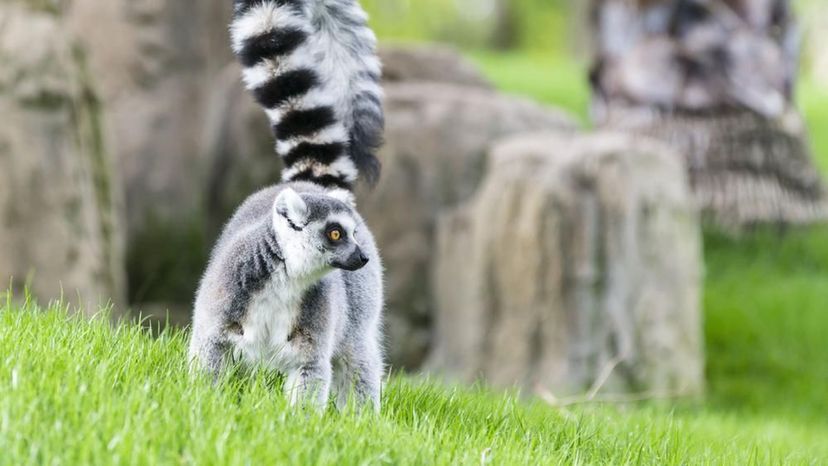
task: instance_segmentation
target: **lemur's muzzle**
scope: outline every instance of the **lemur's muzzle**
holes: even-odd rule
[[[336,260],[331,263],[333,267],[348,271],[355,271],[360,269],[366,265],[369,261],[369,257],[357,246],[349,257],[343,261]]]

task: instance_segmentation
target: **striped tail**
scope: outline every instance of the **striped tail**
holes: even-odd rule
[[[352,189],[360,174],[372,185],[378,178],[381,166],[375,154],[381,143],[384,120],[380,83],[381,68],[376,52],[376,37],[367,25],[367,16],[356,0],[235,0],[235,14],[231,27],[232,47],[243,67],[243,81],[258,103],[264,107],[272,126],[276,140],[276,152],[284,161],[283,181],[309,181],[331,188]]]

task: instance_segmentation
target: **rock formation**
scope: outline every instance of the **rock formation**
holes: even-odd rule
[[[18,2],[0,5],[0,63],[0,114],[4,118],[0,130],[0,171],[4,177],[0,187],[0,276],[5,288],[13,277],[12,286],[18,296],[22,295],[21,289],[28,284],[33,294],[42,303],[63,297],[69,303],[83,306],[88,313],[98,312],[102,303],[125,304],[121,199],[118,179],[114,173],[109,141],[98,98],[82,53],[78,48],[75,38],[67,31],[59,12],[52,3]]]
[[[642,392],[671,396],[700,394],[703,384],[700,291],[702,268],[698,219],[680,159],[670,148],[616,133],[569,137],[547,134],[517,136],[493,148],[489,169],[479,191],[464,205],[443,215],[437,227],[437,248],[432,279],[437,306],[435,340],[429,368],[451,379],[470,382],[480,378],[496,386],[508,387],[516,384],[530,390],[548,391],[558,396],[582,393],[593,387],[616,393]]]

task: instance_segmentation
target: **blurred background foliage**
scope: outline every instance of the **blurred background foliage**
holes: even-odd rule
[[[483,70],[502,90],[523,95],[564,108],[587,124],[589,88],[586,80],[590,49],[589,40],[587,2],[571,0],[364,0],[364,6],[371,16],[372,25],[383,42],[441,42],[453,44],[472,56]],[[817,46],[805,47],[803,58],[803,77],[799,87],[799,101],[813,129],[828,125],[828,82],[816,82],[810,72]],[[807,45],[814,36],[814,29],[825,25],[811,20],[813,11],[825,8],[821,0],[796,0]],[[813,130],[812,135],[817,161],[823,171],[828,171],[828,132]],[[507,30],[505,40],[499,30]]]
[[[400,41],[417,41],[422,40],[448,42],[464,47],[479,48],[495,45],[497,34],[494,26],[498,24],[497,13],[506,11],[505,22],[511,23],[511,42],[504,48],[517,48],[528,51],[559,52],[569,49],[585,50],[572,42],[570,38],[579,36],[585,26],[583,22],[588,2],[577,0],[364,0],[362,3],[371,16],[374,29],[382,39]],[[823,0],[793,0],[800,12],[806,17],[811,9],[819,7]]]
[[[507,2],[496,0],[368,0],[362,3],[372,15],[374,27],[380,37],[396,40],[429,40],[452,43],[465,47],[480,47],[493,46],[503,48],[514,47],[538,51],[563,50],[567,45],[567,31],[577,30],[579,26],[573,22],[570,13],[576,2],[561,0],[518,0]],[[509,34],[501,34],[496,26],[503,26]]]

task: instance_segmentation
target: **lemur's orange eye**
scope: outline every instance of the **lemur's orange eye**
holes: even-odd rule
[[[338,229],[333,229],[328,232],[328,238],[332,241],[337,242],[341,240],[342,236],[342,232]]]

